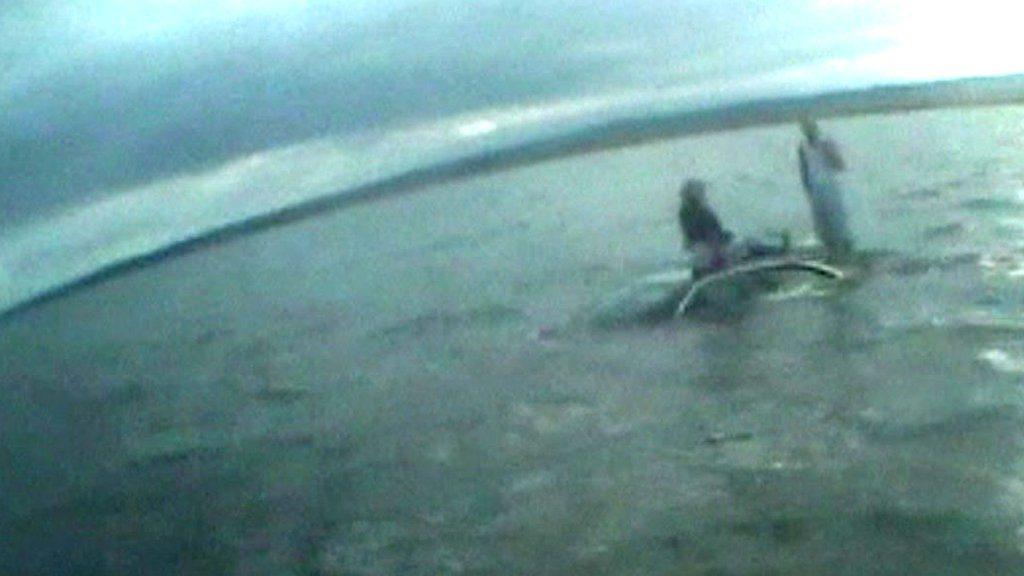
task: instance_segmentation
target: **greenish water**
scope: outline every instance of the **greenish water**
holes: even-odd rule
[[[1008,574],[1024,571],[1024,324],[1021,320],[1024,215],[1024,110],[1001,108],[865,118],[827,124],[848,155],[852,212],[866,256],[853,281],[834,290],[792,288],[754,301],[739,314],[608,331],[581,325],[598,303],[650,274],[681,266],[675,218],[676,187],[685,176],[706,177],[723,220],[741,235],[789,228],[799,241],[811,235],[796,171],[796,129],[787,127],[728,133],[548,164],[340,213],[169,263],[52,304],[0,328],[0,529],[5,533],[0,572],[14,574]]]

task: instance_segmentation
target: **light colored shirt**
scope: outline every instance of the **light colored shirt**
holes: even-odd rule
[[[822,243],[833,256],[847,253],[852,247],[852,236],[849,229],[847,213],[844,202],[844,190],[839,173],[845,168],[836,146],[832,141],[823,139],[813,143],[805,141],[800,144],[800,151],[801,170],[805,188],[811,208],[815,232]]]

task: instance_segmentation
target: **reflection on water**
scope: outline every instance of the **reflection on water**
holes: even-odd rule
[[[0,331],[0,517],[10,552],[0,555],[0,572],[15,574],[872,574],[1016,574],[1024,570],[1022,331],[1016,241],[993,231],[993,223],[1017,217],[1015,205],[997,202],[1018,193],[1021,164],[956,180],[1003,151],[991,148],[990,126],[1021,119],[1021,111],[1003,109],[836,122],[876,232],[852,282],[820,293],[797,284],[750,302],[740,314],[599,330],[574,319],[646,274],[679,268],[672,204],[680,170],[698,170],[719,182],[721,213],[740,231],[767,226],[809,231],[791,155],[796,133],[787,128],[728,134],[538,167],[392,203],[369,206],[184,259],[54,304],[8,324]],[[941,137],[910,145],[950,123],[958,126],[956,151]],[[737,168],[730,158],[738,150],[758,150],[757,163]],[[994,199],[984,207],[964,207],[981,196]]]

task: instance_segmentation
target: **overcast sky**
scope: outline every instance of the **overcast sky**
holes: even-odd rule
[[[512,103],[536,103],[634,89],[726,86],[760,78],[783,77],[793,85],[827,86],[1021,72],[1020,8],[998,1],[950,2],[863,0],[648,0],[479,0],[353,0],[334,2],[311,0],[9,0],[0,6],[0,179],[0,224],[11,224],[139,184],[215,166],[237,157],[325,136],[379,130]]]

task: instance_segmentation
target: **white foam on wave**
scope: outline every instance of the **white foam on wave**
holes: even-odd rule
[[[992,348],[981,351],[978,355],[977,358],[999,372],[1014,374],[1024,374],[1024,357],[1019,354],[1014,354],[1007,350],[996,348]]]
[[[765,296],[766,300],[774,302],[781,302],[791,300],[811,298],[819,298],[827,296],[834,292],[834,288],[819,283],[809,282],[804,282],[795,285],[787,289],[782,289],[772,292]]]

